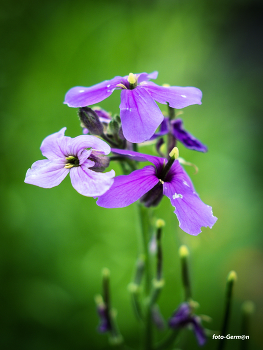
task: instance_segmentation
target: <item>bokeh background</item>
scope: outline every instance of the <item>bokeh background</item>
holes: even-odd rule
[[[209,147],[209,152],[204,154],[180,148],[180,155],[200,168],[196,176],[191,166],[187,169],[203,201],[212,206],[218,221],[212,230],[206,227],[198,237],[190,236],[179,229],[177,220],[167,197],[155,211],[155,215],[167,221],[163,243],[166,286],[159,301],[166,320],[182,300],[178,247],[187,243],[191,253],[191,274],[195,299],[200,303],[199,313],[211,316],[214,321],[206,327],[217,331],[221,324],[226,276],[231,269],[238,274],[229,333],[235,335],[241,334],[241,304],[249,299],[255,303],[255,312],[252,318],[249,345],[251,350],[262,349],[263,300],[262,209],[261,205],[262,185],[262,52],[262,2],[250,0],[237,0],[212,2],[208,0],[147,0],[77,1],[61,0],[31,1],[2,0],[0,13],[1,23],[1,95],[1,231],[0,252],[1,272],[0,295],[0,348],[26,350],[109,349],[107,336],[99,335],[96,330],[98,323],[94,302],[94,295],[101,292],[101,269],[107,266],[111,272],[112,304],[118,311],[118,324],[129,345],[136,347],[139,329],[131,307],[127,286],[134,272],[134,263],[138,250],[138,232],[136,204],[127,208],[109,210],[97,207],[94,199],[81,196],[72,188],[69,177],[58,187],[48,190],[24,184],[25,173],[34,161],[43,158],[39,149],[43,138],[67,125],[67,135],[74,137],[81,133],[76,110],[63,105],[64,96],[68,89],[77,85],[89,86],[118,75],[125,75],[129,73],[159,71],[158,84],[167,83],[182,86],[195,86],[203,90],[203,104],[185,108],[183,116],[185,127]],[[99,105],[117,114],[119,103],[119,91]],[[184,343],[184,349],[198,349],[191,331],[185,331],[178,347]],[[241,341],[229,340],[225,349],[240,349]],[[207,349],[215,349],[217,342],[209,340]]]

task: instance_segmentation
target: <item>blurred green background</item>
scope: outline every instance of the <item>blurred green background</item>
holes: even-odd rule
[[[166,197],[155,211],[155,215],[167,221],[163,242],[166,285],[160,299],[160,305],[166,320],[182,300],[183,295],[180,278],[178,247],[187,243],[191,253],[191,274],[195,299],[201,304],[198,313],[210,315],[214,321],[206,327],[217,331],[221,324],[225,282],[228,272],[234,268],[238,276],[229,333],[238,336],[241,328],[240,309],[243,301],[252,300],[256,307],[252,320],[249,344],[251,350],[262,349],[263,300],[262,210],[260,206],[262,191],[262,52],[262,2],[250,0],[212,2],[208,0],[90,1],[49,0],[43,1],[1,0],[1,18],[1,153],[4,159],[1,168],[1,214],[0,269],[1,273],[0,294],[0,348],[26,350],[108,349],[107,336],[99,335],[96,330],[98,323],[94,302],[94,295],[101,292],[101,268],[108,267],[111,271],[112,304],[118,311],[118,321],[122,334],[130,345],[136,347],[139,329],[132,310],[127,288],[133,274],[138,242],[138,233],[136,204],[127,208],[110,210],[97,207],[94,199],[81,196],[72,188],[69,177],[56,188],[48,190],[24,184],[25,171],[37,160],[43,158],[39,149],[43,138],[67,125],[67,136],[75,137],[81,133],[76,110],[63,105],[64,96],[68,89],[76,85],[89,86],[118,75],[159,70],[158,84],[166,83],[182,86],[195,86],[203,90],[203,104],[185,108],[183,116],[186,129],[209,146],[209,153],[203,154],[180,148],[180,155],[200,168],[196,176],[192,167],[187,169],[203,201],[212,206],[218,221],[212,230],[206,227],[198,237],[191,236],[180,230],[172,207]],[[114,92],[112,96],[99,105],[117,114],[119,103],[119,92]],[[183,349],[198,349],[192,332],[184,331],[181,343],[188,341]],[[241,341],[229,340],[225,349],[240,349]],[[206,348],[215,349],[217,342],[210,340]]]

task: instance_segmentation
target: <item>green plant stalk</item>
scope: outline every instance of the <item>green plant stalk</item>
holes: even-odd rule
[[[145,309],[144,342],[144,350],[153,350],[152,342],[153,344],[153,333],[151,312],[150,293],[151,292],[152,278],[151,264],[149,250],[149,242],[151,226],[150,227],[149,209],[145,207],[139,203],[138,206],[141,226],[142,248],[145,261],[145,280],[144,287]]]

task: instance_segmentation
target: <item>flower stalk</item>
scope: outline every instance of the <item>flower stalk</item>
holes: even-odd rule
[[[224,338],[219,340],[218,350],[223,350],[225,346],[225,338],[226,334],[227,334],[230,316],[232,300],[233,291],[233,287],[237,279],[237,276],[235,271],[230,271],[227,278],[226,288],[225,303],[224,313],[222,325],[220,333],[221,336],[224,336]]]
[[[189,301],[191,298],[191,289],[189,273],[189,261],[188,263],[189,252],[188,248],[184,245],[182,245],[179,249],[179,254],[181,262],[181,269],[182,281],[184,290],[185,298],[184,296],[185,301]]]

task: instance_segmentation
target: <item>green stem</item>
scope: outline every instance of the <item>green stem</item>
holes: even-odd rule
[[[146,310],[145,311],[145,325],[144,350],[152,350],[153,334],[152,324],[151,309],[150,296],[152,280],[151,265],[149,250],[150,227],[149,210],[139,203],[138,206],[140,218],[141,227],[142,245],[143,252],[145,259],[145,275],[144,294],[146,302],[145,303]]]
[[[178,328],[171,333],[162,341],[158,344],[157,345],[154,350],[166,350],[173,344],[177,337],[180,331]]]

